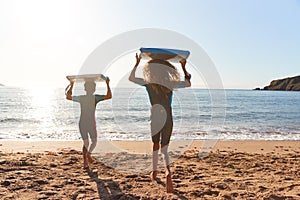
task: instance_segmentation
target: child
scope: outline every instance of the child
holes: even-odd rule
[[[72,91],[74,83],[72,80],[66,93],[66,99],[74,101],[80,103],[81,111],[79,126],[80,133],[83,141],[83,147],[82,151],[83,155],[84,169],[88,169],[89,167],[88,162],[92,163],[93,161],[91,154],[96,146],[97,142],[97,132],[96,127],[95,112],[96,106],[98,102],[112,98],[111,90],[109,84],[109,80],[108,76],[106,80],[107,90],[107,95],[94,95],[96,88],[96,83],[93,81],[86,81],[84,85],[85,90],[87,95],[76,96],[72,96]],[[88,135],[91,140],[91,145],[89,145],[89,140]]]
[[[176,68],[167,61],[158,59],[152,60],[145,64],[143,69],[143,73],[144,79],[135,77],[135,73],[141,58],[136,54],[136,63],[130,75],[129,80],[137,84],[141,85],[145,87],[148,93],[151,106],[151,131],[153,146],[152,165],[153,169],[151,175],[152,180],[155,180],[157,176],[158,151],[161,147],[161,152],[164,157],[164,162],[166,170],[166,191],[170,194],[173,190],[173,186],[171,177],[170,164],[168,152],[168,147],[173,128],[172,109],[171,105],[172,101],[173,90],[176,88],[190,87],[191,85],[190,81],[191,75],[187,73],[186,68],[185,70],[186,60],[184,59],[180,61],[180,62],[185,75],[185,81],[180,81],[180,76]]]

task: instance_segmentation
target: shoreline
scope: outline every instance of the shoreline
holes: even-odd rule
[[[300,150],[300,140],[179,140],[177,141],[172,141],[171,140],[169,150],[180,149],[186,150],[191,149],[195,149],[204,151],[208,151],[212,150],[212,152],[219,151],[237,151],[251,153],[269,153],[274,151],[279,148],[291,148],[295,150],[295,151]],[[21,152],[28,153],[57,152],[63,150],[72,149],[80,151],[82,147],[82,141],[80,140],[63,141],[59,140],[36,141],[34,140],[30,141],[22,140],[0,140],[0,152],[8,153],[12,153]],[[115,152],[117,148],[120,151],[134,152],[147,153],[151,152],[152,146],[152,141],[126,141],[122,140],[108,141],[102,141],[98,141],[97,146],[102,146],[106,147],[108,151]]]

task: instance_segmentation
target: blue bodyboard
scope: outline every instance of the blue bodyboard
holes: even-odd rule
[[[190,52],[186,50],[173,49],[161,48],[140,48],[141,53],[141,57],[144,59],[154,59],[167,60],[171,62],[178,62],[183,59],[187,59],[190,54]]]

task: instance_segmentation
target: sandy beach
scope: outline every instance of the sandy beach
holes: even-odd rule
[[[18,141],[0,140],[0,199],[300,199],[300,141],[221,141],[209,146],[213,147],[210,153],[203,156],[202,141],[174,142],[174,147],[170,149],[170,155],[174,157],[171,167],[173,174],[174,192],[168,195],[165,191],[163,167],[161,168],[158,182],[150,181],[148,166],[151,162],[150,156],[151,142],[141,142],[115,141],[108,144],[98,143],[99,148],[104,146],[105,151],[98,149],[94,156],[96,160],[87,171],[82,168],[81,151],[81,141]]]

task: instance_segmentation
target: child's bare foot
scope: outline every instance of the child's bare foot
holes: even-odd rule
[[[83,167],[84,169],[88,169],[89,168],[87,155],[85,153],[83,156]]]
[[[89,166],[87,160],[85,158],[84,163],[83,169],[84,168],[85,169],[89,169]]]
[[[84,165],[83,169],[89,169],[89,165]]]
[[[150,175],[151,180],[154,181],[157,179],[157,171],[152,171]]]
[[[168,173],[166,175],[166,192],[168,193],[172,193],[173,191],[173,185],[171,175],[172,174]]]
[[[89,163],[93,163],[94,161],[94,160],[89,152],[88,154],[87,152],[87,158]]]

